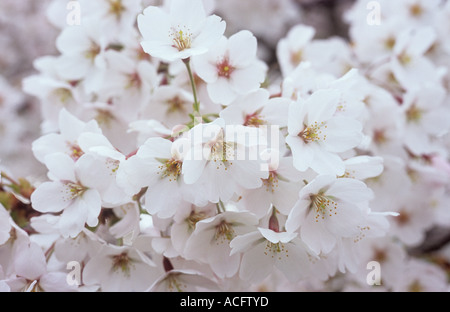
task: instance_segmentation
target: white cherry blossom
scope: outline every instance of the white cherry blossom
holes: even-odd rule
[[[286,140],[292,151],[294,161],[294,165],[298,170],[303,171],[310,168],[320,174],[330,174],[343,175],[345,170],[343,161],[338,154],[349,150],[361,143],[362,137],[362,124],[357,120],[352,118],[335,115],[340,95],[339,90],[319,90],[314,93],[306,100],[300,100],[291,104],[289,111],[288,122],[288,130],[289,134]]]
[[[352,237],[359,234],[366,221],[367,215],[368,204],[373,195],[372,191],[362,182],[354,179],[344,178],[338,178],[328,175],[321,175],[308,183],[299,193],[299,199],[295,206],[291,211],[286,222],[286,229],[291,232],[299,229],[301,239],[316,253],[327,253],[331,251],[339,238]]]
[[[265,79],[266,65],[256,58],[257,46],[257,40],[250,31],[241,31],[228,38],[223,37],[207,54],[193,58],[193,62],[197,75],[207,83],[207,88],[208,94],[212,101],[219,104],[228,105],[240,95],[244,95],[257,90]]]
[[[231,254],[243,253],[242,261],[239,273],[241,278],[255,282],[262,281],[269,273],[274,266],[280,270],[288,280],[294,282],[299,280],[307,274],[310,255],[308,249],[298,237],[297,233],[289,232],[276,232],[272,230],[259,227],[257,230],[237,237],[231,241],[230,245],[232,249]]]
[[[206,53],[210,47],[216,43],[221,37],[225,30],[225,22],[219,17],[215,15],[206,16],[206,14],[201,0],[172,0],[169,11],[169,13],[158,7],[152,6],[147,7],[142,14],[138,15],[138,26],[144,40],[141,43],[144,51],[153,56],[169,62],[179,59],[186,59],[194,55]]]

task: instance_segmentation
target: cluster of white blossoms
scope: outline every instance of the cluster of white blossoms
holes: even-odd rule
[[[54,0],[47,14],[51,22],[62,31],[55,42],[59,55],[41,57],[33,63],[38,73],[23,80],[23,90],[41,100],[42,136],[32,143],[32,152],[48,173],[46,178],[29,182],[2,171],[0,206],[0,291],[339,291],[343,290],[422,291],[447,291],[447,274],[439,263],[450,257],[444,253],[430,260],[414,256],[411,250],[425,242],[427,231],[436,227],[450,228],[450,166],[449,162],[450,70],[450,42],[445,41],[450,27],[450,1],[419,0],[376,1],[358,1],[346,15],[350,38],[315,39],[315,29],[299,22],[284,33],[281,13],[290,21],[296,21],[293,1],[240,1],[188,0],[147,1],[137,0],[72,0],[73,23],[67,23],[67,2]],[[248,19],[253,31],[242,29],[236,21],[230,34],[226,23],[216,12]],[[274,49],[276,61],[272,64],[260,56],[258,40],[261,36]],[[368,271],[370,262],[380,265],[377,272]]]

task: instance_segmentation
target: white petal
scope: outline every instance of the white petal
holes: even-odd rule
[[[234,175],[233,177],[238,184],[247,189],[252,189],[260,187],[262,184],[262,179],[268,178],[268,172],[261,170],[261,166],[260,162],[252,160],[235,160],[231,166],[235,166],[233,171]]]
[[[81,27],[66,27],[61,33],[58,37],[56,41],[56,46],[59,51],[63,54],[67,54],[82,53],[90,48],[91,44],[91,41],[86,34],[86,31]]]
[[[307,101],[308,113],[308,125],[312,124],[315,122],[321,123],[319,122],[325,121],[331,118],[336,111],[337,105],[339,101],[340,95],[340,91],[331,89],[329,90],[319,90],[313,93]]]
[[[372,199],[373,193],[369,187],[363,182],[358,180],[346,178],[342,178],[336,180],[328,189],[326,192],[327,195],[330,195],[345,201],[355,203],[367,202]]]
[[[14,256],[14,261],[15,273],[19,276],[27,278],[29,280],[34,280],[38,279],[41,275],[45,274],[47,270],[47,266],[45,256],[43,250],[35,243],[24,243],[17,251]]]
[[[286,142],[291,149],[293,156],[293,163],[295,168],[300,171],[306,171],[311,165],[314,159],[314,154],[313,150],[310,145],[305,144],[299,137],[287,136],[286,138]]]
[[[257,216],[261,218],[267,215],[268,212],[271,207],[271,193],[270,189],[266,190],[265,186],[260,187],[262,188],[257,189],[253,189],[246,191],[242,194],[242,198],[241,200],[245,208],[253,213]]]
[[[293,232],[276,232],[272,230],[259,227],[258,228],[259,232],[269,241],[275,244],[280,242],[285,243],[286,243],[297,237],[298,234]]]
[[[169,159],[171,156],[171,150],[172,142],[166,139],[160,138],[150,138],[140,147],[137,153],[138,156],[144,158],[158,158]]]
[[[61,133],[70,143],[75,143],[81,133],[82,133],[85,126],[85,123],[80,120],[70,113],[65,109],[61,109],[59,116],[59,121],[58,121]]]
[[[67,282],[67,273],[63,272],[50,272],[40,277],[39,284],[46,292],[67,292],[76,291],[76,286],[70,286]]]
[[[276,260],[275,265],[285,276],[289,281],[293,282],[297,282],[301,279],[305,277],[309,272],[309,258],[307,253],[300,240],[296,239],[297,244],[289,243],[285,245],[286,254],[280,254]]]
[[[228,246],[224,247],[217,251],[209,253],[208,262],[215,274],[216,274],[221,278],[232,277],[238,272],[240,263],[241,263],[241,259],[240,255],[236,254],[231,256],[229,254],[230,250]]]
[[[199,179],[202,174],[206,164],[206,159],[201,159],[197,160],[185,160],[183,163],[182,167],[183,179],[186,184],[191,184],[195,183]]]
[[[72,200],[70,197],[70,189],[65,185],[59,182],[45,182],[40,185],[37,188],[31,195],[31,201],[33,209],[43,213],[50,212],[58,212],[64,209],[71,204]]]
[[[250,232],[236,237],[230,242],[230,246],[232,250],[230,254],[231,255],[242,252],[254,247],[258,244],[265,240],[259,231],[253,231],[255,232]]]
[[[256,283],[261,281],[271,273],[275,262],[275,259],[269,252],[266,256],[265,252],[264,254],[267,242],[266,240],[258,244],[252,248],[245,252],[242,258],[240,270],[239,275],[242,279]]]
[[[320,175],[316,177],[311,181],[304,187],[301,190],[299,194],[300,198],[309,200],[311,194],[317,194],[326,190],[327,190],[330,185],[335,182],[337,178],[336,177],[335,175],[330,174],[328,175]]]
[[[296,102],[292,102],[289,106],[288,117],[288,131],[290,136],[297,136],[305,127],[304,123],[307,111],[305,104],[305,102],[301,100],[300,100]]]
[[[178,186],[178,181],[169,181],[167,178],[157,183],[148,189],[145,196],[145,207],[147,211],[151,214],[156,214],[162,218],[168,218],[173,217],[177,210],[188,208],[192,205],[191,204],[183,200],[182,194]]]
[[[88,152],[92,147],[102,146],[107,147],[111,149],[114,149],[114,147],[104,135],[99,133],[93,133],[87,132],[89,133],[83,133],[79,136],[78,140],[78,144],[80,147],[84,152]]]
[[[144,10],[143,14],[140,14],[137,19],[138,25],[139,30],[143,37],[144,41],[149,40],[154,41],[158,41],[162,43],[170,43],[169,35],[170,27],[170,23],[168,14],[161,9],[157,7],[153,6],[149,6]]]
[[[78,80],[86,78],[86,77],[90,70],[93,66],[89,59],[86,58],[82,55],[68,56],[70,55],[62,55],[58,60],[56,68],[59,76],[67,80]]]
[[[177,59],[181,59],[179,51],[170,44],[162,44],[158,41],[151,41],[147,40],[149,41],[143,41],[142,40],[141,45],[144,51],[153,57],[159,58],[167,62],[172,62]]]
[[[52,153],[54,154],[47,155],[44,160],[46,165],[49,170],[50,174],[57,179],[61,181],[69,181],[76,182],[75,169],[75,164],[73,160],[67,154],[59,153]]]
[[[226,25],[225,21],[222,21],[221,18],[215,15],[207,17],[204,25],[202,26],[202,30],[198,36],[196,37],[192,43],[192,47],[204,47],[208,48],[212,46],[220,40],[225,31]]]
[[[326,135],[326,139],[324,142],[328,151],[335,152],[344,152],[350,149],[355,147],[361,143],[363,137],[362,134],[362,126],[360,122],[355,119],[346,117],[334,117],[327,122],[327,128],[324,132]]]
[[[87,217],[88,212],[88,208],[84,202],[82,201],[75,200],[72,204],[65,208],[63,212],[59,217],[57,225],[60,232],[64,237],[76,237],[82,230],[84,228]]]
[[[193,66],[195,69],[196,74],[207,83],[214,83],[218,78],[218,74],[216,64],[211,62],[210,60],[203,55],[199,56],[195,56],[192,58],[192,62]]]
[[[347,159],[344,161],[346,169],[350,176],[350,177],[362,180],[369,178],[375,177],[379,176],[382,172],[384,167],[383,164],[383,158],[378,156],[370,156],[362,155]]]
[[[121,163],[117,172],[116,179],[117,183],[128,195],[132,196],[138,193],[143,187],[152,186],[158,182],[161,177],[157,174],[160,163],[153,159],[146,159],[139,157],[135,155],[131,157],[125,161]]]
[[[336,211],[336,215],[331,215],[333,216],[326,215],[324,220],[318,222],[324,222],[327,229],[337,237],[353,237],[359,233],[358,225],[364,224],[364,219],[361,211],[356,205],[352,204],[342,203],[338,203]]]
[[[95,190],[90,189],[90,190],[85,191],[84,193],[78,200],[80,206],[83,205],[86,207],[82,209],[87,211],[87,217],[86,222],[89,226],[94,227],[98,224],[98,217],[100,213],[101,209],[101,201],[100,194]]]
[[[313,155],[313,159],[310,166],[313,170],[320,174],[334,174],[341,177],[345,172],[345,168],[343,160],[336,154],[323,150],[316,144],[312,143],[311,146],[314,150]]]
[[[296,230],[304,223],[309,207],[311,203],[310,200],[300,199],[293,208],[290,212],[286,221],[285,227],[288,232],[292,232]]]
[[[44,163],[46,156],[52,153],[59,152],[65,152],[67,148],[67,143],[61,135],[54,133],[50,133],[52,134],[45,135],[39,138],[32,143],[32,150],[34,155],[40,162]]]
[[[256,58],[257,45],[257,41],[254,35],[250,31],[244,30],[231,36],[228,40],[228,49],[229,53],[230,61],[233,66],[241,68],[244,67],[249,66],[252,61]]]
[[[314,218],[312,213],[311,213],[304,224],[300,229],[300,237],[305,243],[314,253],[319,254],[322,252],[326,254],[330,252],[336,244],[336,237],[329,232],[324,226],[324,222],[315,222]]]
[[[3,206],[4,205],[0,204],[0,245],[4,244],[9,238],[10,236],[11,225],[10,222],[10,216],[9,214]],[[1,265],[0,268],[1,270]]]
[[[110,263],[106,262],[101,250],[95,255],[91,258],[90,258],[83,269],[83,282],[87,285],[94,285],[105,279],[104,278],[108,275],[109,271],[113,267],[110,267]]]
[[[201,0],[192,0],[188,1],[182,0],[172,0],[170,6],[170,17],[172,22],[188,27],[191,32],[195,32],[199,25],[202,25],[206,17],[206,14]]]
[[[207,85],[207,91],[209,96],[213,102],[218,104],[229,105],[232,101],[236,99],[237,95],[235,91],[231,87],[227,78],[219,77],[217,81],[213,83]]]
[[[282,181],[278,181],[278,188],[276,189],[272,198],[272,202],[275,207],[283,214],[288,215],[298,199],[299,195],[300,185],[297,183],[289,183]]]
[[[257,90],[264,81],[265,80],[266,66],[263,62],[254,62],[249,66],[242,68],[237,68],[231,73],[229,81],[231,85],[233,90],[239,94],[243,95]]]

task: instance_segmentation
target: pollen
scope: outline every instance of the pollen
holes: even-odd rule
[[[355,179],[355,177],[356,171],[354,170],[350,170],[352,171],[345,171],[345,173],[341,176],[339,177],[342,178],[350,178]]]
[[[128,75],[128,82],[125,88],[127,89],[131,88],[135,88],[140,89],[142,84],[142,82],[141,78],[137,72],[133,73]]]
[[[173,45],[171,45],[179,50],[177,51],[182,51],[191,48],[192,40],[192,33],[187,29],[182,30],[179,24],[177,28],[172,27],[169,35],[172,39]]]
[[[126,9],[123,5],[122,2],[122,0],[109,0],[110,5],[109,12],[110,14],[115,15],[117,19],[120,19],[122,14]]]
[[[322,129],[322,128],[326,129],[327,127],[324,122],[320,122],[320,123],[316,121],[312,125],[306,126],[304,130],[303,130],[297,135],[306,143],[317,142],[326,140],[326,134],[323,134]]]
[[[85,187],[80,184],[69,181],[67,181],[63,182],[66,188],[61,192],[63,192],[62,196],[65,201],[70,201],[75,199],[83,195],[83,194],[88,188]]]
[[[218,244],[223,243],[228,241],[229,243],[236,236],[235,232],[231,224],[226,222],[227,221],[223,221],[218,225],[216,227],[215,239],[217,243]]]
[[[194,231],[195,229],[196,223],[206,218],[208,216],[203,212],[199,212],[191,211],[191,213],[189,216],[186,220],[187,223],[190,231]]]
[[[72,99],[72,93],[69,89],[65,88],[57,88],[53,93],[59,100],[62,104],[66,104],[68,100]]]
[[[409,285],[408,290],[410,292],[422,292],[424,291],[423,287],[419,281],[417,280],[415,280]]]
[[[111,122],[115,120],[116,119],[115,117],[109,110],[105,109],[97,109],[97,114],[95,118],[95,119],[99,124],[104,126],[109,127],[111,126]]]
[[[399,215],[394,219],[399,226],[403,226],[408,224],[411,220],[411,217],[409,213],[404,209],[403,208],[400,212],[399,210]]]
[[[266,188],[266,191],[269,192],[274,193],[276,189],[279,185],[279,181],[277,173],[274,171],[270,171],[267,179],[262,179],[263,183]]]
[[[126,275],[127,276],[131,275],[130,274],[131,268],[133,267],[133,263],[132,265],[133,260],[129,257],[127,252],[124,252],[118,255],[111,256],[112,262],[112,270],[115,272],[120,271]]]
[[[163,163],[157,167],[161,170],[156,174],[160,174],[161,178],[165,178],[168,177],[170,182],[171,181],[177,181],[179,177],[181,174],[182,166],[182,162],[178,160],[174,159],[171,159],[167,160],[161,160],[159,161]]]
[[[292,52],[290,56],[290,61],[292,65],[296,66],[300,64],[303,60],[303,50],[297,50],[299,51]]]
[[[412,59],[410,55],[405,52],[402,52],[399,56],[398,54],[398,59],[401,64],[405,66],[406,65],[410,64],[412,61]]]
[[[414,17],[419,17],[424,13],[424,9],[423,8],[419,3],[416,3],[411,6],[410,6],[409,10],[410,14]]]
[[[173,292],[182,292],[186,290],[187,289],[187,285],[182,283],[177,279],[177,275],[171,274],[166,279],[168,291]]]
[[[85,57],[93,62],[95,58],[99,55],[101,51],[101,47],[97,44],[95,42],[91,42],[91,44],[90,48],[86,51],[85,51],[84,55]]]
[[[385,143],[389,140],[388,139],[386,135],[386,131],[383,129],[378,129],[380,130],[375,130],[373,134],[373,140],[376,144],[380,145]]]
[[[78,144],[73,143],[69,142],[66,142],[66,144],[68,148],[68,153],[71,158],[75,161],[77,161],[84,153],[81,149]]]
[[[245,116],[244,122],[243,125],[245,126],[254,127],[258,127],[262,125],[266,124],[266,122],[262,116],[261,117],[259,112],[254,112],[253,114],[249,114]]]
[[[415,105],[412,105],[406,112],[406,117],[408,122],[412,122],[416,123],[420,121],[422,117],[423,113],[424,112]]]
[[[386,250],[375,248],[374,253],[373,259],[378,262],[381,263],[387,261],[388,257]]]
[[[289,254],[288,250],[284,244],[280,242],[276,243],[273,243],[269,241],[267,241],[265,248],[264,255],[269,256],[278,260],[282,260],[284,256],[284,258],[288,258]]]
[[[233,160],[235,155],[235,148],[234,143],[225,141],[222,133],[219,137],[219,139],[211,143],[211,153],[208,160],[214,161],[217,165],[217,169],[221,169],[219,168],[224,165],[224,169],[227,170],[229,166],[233,164],[230,160]]]
[[[354,239],[354,243],[356,243],[362,240],[366,237],[366,231],[370,230],[370,227],[368,226],[362,227],[358,226],[358,228],[360,232]]]
[[[187,102],[183,101],[179,96],[175,96],[175,97],[166,101],[167,106],[168,104],[167,113],[170,114],[176,112],[185,112],[186,106],[185,108]]]
[[[311,208],[315,213],[315,220],[317,223],[321,219],[325,219],[325,217],[332,217],[332,216],[337,214],[338,203],[328,196],[325,196],[321,194],[315,194],[317,195],[312,195],[310,196],[311,202]]]
[[[390,36],[384,41],[384,45],[387,51],[388,49],[389,51],[393,50],[394,47],[396,43],[396,41],[395,37],[391,36]]]
[[[106,161],[106,165],[107,167],[110,171],[110,175],[114,175],[117,171],[119,168],[120,162],[121,161],[109,158]]]

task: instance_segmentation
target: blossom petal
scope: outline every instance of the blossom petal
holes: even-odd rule
[[[236,68],[230,76],[230,83],[234,91],[241,95],[249,93],[258,89],[265,79],[265,74],[267,68],[265,64],[259,61],[256,61],[249,66],[242,68]]]
[[[216,82],[207,85],[207,91],[209,96],[213,102],[225,105],[229,105],[232,101],[236,99],[237,95],[235,91],[232,89],[228,79],[223,77],[219,77]]]
[[[56,181],[54,182],[45,182],[38,186],[31,196],[31,202],[34,209],[40,212],[46,213],[47,212],[58,212],[64,209],[70,205],[72,200],[70,197],[70,189],[65,185],[60,182]]]
[[[340,178],[335,181],[328,189],[326,192],[327,194],[348,202],[358,203],[370,201],[373,197],[373,193],[371,189],[363,182],[355,179],[345,178]]]
[[[313,158],[310,167],[315,171],[320,174],[334,174],[341,177],[345,172],[345,166],[343,160],[336,154],[323,150],[317,145],[313,143],[314,144],[310,144],[313,150]]]
[[[208,48],[213,46],[214,44],[218,42],[225,32],[226,24],[221,18],[215,15],[207,17],[202,29],[202,30],[194,40],[192,44],[192,48],[200,47],[204,47]]]
[[[249,66],[251,62],[255,59],[257,50],[257,41],[255,36],[249,31],[243,30],[231,36],[228,41],[228,48],[230,60],[233,66],[241,68],[244,67]]]
[[[291,149],[293,156],[293,163],[295,168],[300,171],[306,171],[311,165],[314,159],[314,153],[312,148],[308,145],[304,144],[302,140],[298,137],[288,136],[286,138],[286,142]]]
[[[44,159],[46,165],[49,170],[49,174],[53,178],[57,179],[61,181],[72,181],[72,182],[76,181],[75,170],[75,164],[73,160],[67,154],[61,153],[55,153],[47,155]]]
[[[168,33],[170,29],[170,24],[169,15],[160,8],[153,6],[148,6],[143,12],[143,14],[140,14],[137,19],[138,27],[140,32],[144,38],[144,42],[148,40],[150,41],[170,43],[170,39]]]
[[[273,268],[275,262],[275,258],[270,254],[264,254],[267,242],[265,239],[263,241],[252,248],[245,252],[242,258],[240,270],[239,275],[242,279],[254,282],[259,282],[269,275]]]

